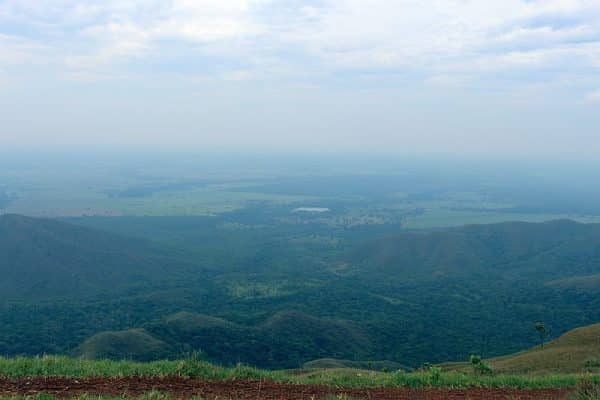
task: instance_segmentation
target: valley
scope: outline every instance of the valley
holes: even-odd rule
[[[0,249],[11,256],[0,261],[6,289],[0,312],[0,350],[4,355],[69,354],[92,358],[173,359],[196,354],[209,361],[231,366],[241,362],[263,368],[297,368],[308,361],[326,358],[357,360],[388,360],[414,369],[426,363],[462,360],[474,353],[489,357],[517,351],[537,342],[534,321],[545,321],[553,338],[572,328],[600,321],[599,289],[590,279],[600,268],[600,225],[561,220],[543,223],[516,222],[410,232],[392,224],[335,230],[308,216],[302,225],[281,221],[277,209],[266,207],[213,217],[155,217],[81,218],[58,221],[8,215],[0,216]]]

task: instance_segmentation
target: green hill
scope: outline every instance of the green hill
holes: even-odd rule
[[[278,359],[285,359],[287,353],[287,357],[297,355],[297,359],[329,357],[340,358],[347,357],[356,358],[364,357],[372,351],[373,345],[368,334],[355,323],[341,319],[319,318],[295,311],[284,311],[277,313],[257,327],[277,346],[280,342],[285,351],[274,350],[271,355]]]
[[[209,361],[231,365],[240,361],[265,368],[296,368],[311,360],[326,358],[345,360],[390,360],[410,367],[466,358],[474,352],[488,358],[530,347],[538,340],[532,322],[542,319],[555,337],[575,327],[600,321],[600,286],[596,285],[600,267],[600,225],[560,221],[536,224],[518,222],[489,225],[478,225],[424,232],[410,232],[395,226],[372,226],[337,230],[321,225],[276,223],[241,229],[235,222],[258,217],[248,210],[208,218],[102,218],[101,231],[57,221],[13,216],[0,216],[0,355],[66,354],[99,332],[119,332],[138,327],[168,346],[168,357],[181,357],[200,350]],[[121,232],[136,233],[138,240],[107,232],[109,225]],[[116,349],[111,356],[138,357]]]
[[[572,290],[584,292],[600,292],[600,274],[590,274],[592,275],[577,276],[559,279],[547,282],[546,285],[552,288],[562,290]]]
[[[178,333],[180,335],[193,334],[205,329],[234,329],[236,325],[223,319],[189,312],[179,312],[169,316],[165,319],[164,323],[171,330]]]
[[[543,348],[539,345],[529,350],[486,360],[496,373],[511,374],[550,374],[567,373],[600,372],[600,323],[570,330],[558,338],[545,344]],[[446,369],[468,370],[469,366],[465,363],[445,364]]]
[[[182,281],[184,275],[188,275],[194,268],[182,262],[175,260],[159,247],[143,240],[131,239],[49,219],[30,218],[16,215],[0,215],[0,271],[0,300],[65,298],[78,299],[100,295],[110,295],[119,292],[140,290],[151,284],[164,286],[166,282]]]
[[[130,358],[136,360],[146,360],[158,343],[166,344],[154,359],[167,356],[171,358],[181,358],[194,351],[201,351],[209,360],[231,365],[240,362],[258,366],[267,366],[281,368],[294,368],[300,365],[294,360],[327,356],[343,356],[347,357],[366,355],[372,345],[367,336],[349,321],[321,319],[294,311],[279,312],[259,325],[251,326],[235,324],[222,319],[188,312],[182,312],[169,316],[162,321],[146,325],[143,330],[134,330],[100,333],[87,340],[77,349],[76,354],[92,358]],[[128,349],[126,340],[116,341],[124,338],[129,339],[134,350]],[[163,350],[170,349],[167,355]]]
[[[131,330],[116,332],[104,332],[94,335],[79,346],[74,352],[76,356],[88,359],[128,359],[140,361],[145,361],[168,358],[172,353],[167,344],[161,341],[156,339],[142,329],[133,329]]]
[[[575,329],[564,334],[555,340],[548,343],[542,348],[538,346],[530,350],[502,357],[490,359],[490,363],[496,371],[503,373],[560,373],[583,372],[600,372],[600,323]]]
[[[397,362],[385,360],[379,361],[357,361],[327,358],[308,361],[302,365],[302,369],[355,369],[362,370],[385,371],[411,370],[411,369]]]
[[[347,260],[361,266],[356,273],[367,272],[372,277],[377,279],[428,280],[486,276],[509,281],[532,277],[539,280],[547,280],[597,273],[600,269],[600,224],[581,224],[566,219],[542,223],[512,222],[488,225],[473,225],[430,232],[409,232],[375,240],[354,249]]]

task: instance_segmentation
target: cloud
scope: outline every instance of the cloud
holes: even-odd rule
[[[447,88],[451,89],[464,87],[470,80],[467,76],[453,75],[445,75],[441,74],[431,76],[425,79],[425,84],[432,87],[439,88]]]
[[[148,73],[147,61],[159,65],[154,71],[166,75],[183,73],[168,69],[171,59],[190,66],[189,75],[212,74],[217,78],[228,79],[243,70],[245,78],[264,76],[302,81],[309,76],[313,79],[327,79],[342,72],[371,73],[403,72],[420,74],[427,84],[458,83],[478,77],[482,79],[499,71],[530,73],[540,71],[557,76],[571,70],[586,74],[600,65],[600,3],[583,0],[558,0],[536,1],[521,0],[475,1],[451,0],[424,2],[409,0],[388,1],[384,0],[296,0],[281,2],[270,0],[137,0],[127,1],[107,0],[100,2],[89,0],[5,0],[0,5],[0,37],[10,37],[13,43],[0,51],[0,58],[14,64],[25,63],[32,56],[63,68],[59,73],[118,75],[127,71]],[[48,48],[53,50],[41,55],[39,48]]]
[[[48,48],[41,43],[17,36],[0,33],[0,66],[13,66],[22,65],[33,62],[42,60],[46,55]]]
[[[588,104],[600,104],[600,89],[599,89],[587,93],[584,97],[584,101]]]

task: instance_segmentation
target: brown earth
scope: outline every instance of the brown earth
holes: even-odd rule
[[[565,399],[569,391],[564,389],[521,390],[517,389],[483,389],[479,388],[461,389],[436,389],[382,388],[346,389],[315,385],[297,385],[267,381],[239,380],[221,381],[208,381],[175,377],[163,377],[89,378],[32,377],[34,378],[4,379],[0,377],[0,396],[50,394],[59,397],[71,397],[83,394],[135,397],[153,391],[167,393],[177,398],[186,398],[198,396],[208,400],[225,399],[240,400],[319,399],[343,394],[353,399],[386,400],[396,399],[425,400],[484,399],[488,400],[545,399]]]

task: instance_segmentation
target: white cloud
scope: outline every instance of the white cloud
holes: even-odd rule
[[[586,103],[591,104],[600,104],[600,89],[589,92],[585,95],[584,99]]]
[[[465,76],[455,75],[448,75],[440,74],[431,76],[425,79],[425,84],[432,87],[437,88],[447,88],[452,89],[457,88],[464,87],[464,85],[470,81],[469,77]]]
[[[447,82],[458,82],[474,74],[489,74],[496,70],[576,69],[597,68],[600,64],[600,2],[587,0],[556,0],[536,1],[516,0],[488,1],[434,0],[425,2],[414,0],[301,0],[282,3],[272,0],[134,0],[125,2],[116,0],[5,0],[0,5],[0,26],[13,26],[14,32],[3,33],[53,50],[47,57],[73,71],[112,73],[122,65],[151,57],[155,59],[176,56],[180,59],[201,59],[218,77],[232,76],[243,69],[249,76],[282,73],[288,77],[296,73],[303,77],[311,68],[325,75],[342,70],[396,70],[417,71],[430,77],[428,83],[433,84],[443,78]],[[12,46],[10,51],[3,50],[0,56],[17,64],[36,51],[34,46]]]
[[[0,33],[0,66],[10,66],[21,65],[42,60],[47,54],[48,48],[42,44],[25,38]]]

